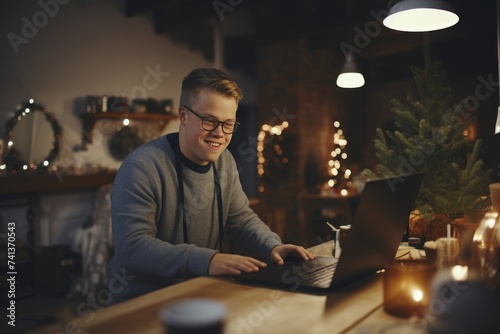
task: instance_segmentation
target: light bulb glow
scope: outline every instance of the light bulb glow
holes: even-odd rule
[[[342,88],[357,88],[361,87],[366,83],[362,74],[357,72],[347,72],[345,73],[340,73],[338,77],[337,78],[336,85]]]

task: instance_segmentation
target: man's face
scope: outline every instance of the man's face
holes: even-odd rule
[[[181,105],[179,108],[179,113],[181,125],[180,131],[180,147],[182,152],[188,159],[197,164],[201,165],[205,165],[211,162],[216,161],[229,144],[233,134],[225,134],[222,130],[221,124],[211,131],[204,130],[202,126],[202,120],[186,108]],[[196,98],[186,103],[186,106],[202,117],[209,116],[214,118],[219,121],[236,121],[236,116],[237,104],[235,98],[228,98],[209,89],[201,89]]]

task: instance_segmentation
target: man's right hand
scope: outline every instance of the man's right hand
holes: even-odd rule
[[[233,254],[222,253],[218,253],[213,256],[209,265],[209,270],[208,274],[211,276],[222,275],[237,275],[242,273],[240,272],[255,272],[259,270],[259,268],[263,268],[267,266],[266,263],[250,257]]]

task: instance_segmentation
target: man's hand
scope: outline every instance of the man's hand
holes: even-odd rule
[[[209,275],[213,276],[218,275],[237,275],[243,272],[255,272],[259,270],[259,268],[263,268],[267,266],[265,262],[260,261],[251,257],[242,256],[233,254],[222,253],[218,253],[213,256],[211,261],[209,265]]]
[[[312,260],[316,258],[316,256],[305,249],[303,247],[291,244],[280,245],[273,248],[271,255],[273,261],[279,265],[282,265],[284,262],[284,258],[290,255],[295,255],[305,260]]]

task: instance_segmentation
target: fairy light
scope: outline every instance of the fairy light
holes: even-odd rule
[[[346,152],[344,152],[348,142],[344,136],[344,131],[340,128],[341,124],[338,120],[333,123],[336,132],[333,135],[333,141],[334,147],[330,154],[332,158],[328,162],[328,167],[330,178],[327,183],[330,188],[337,187],[340,195],[345,196],[349,195],[348,187],[351,183],[349,180],[351,176],[351,170],[347,168],[343,165],[348,156]]]
[[[257,173],[260,178],[264,177],[265,173],[266,160],[264,152],[265,151],[266,137],[271,136],[280,136],[283,132],[289,125],[289,124],[286,120],[279,125],[275,125],[263,124],[257,138]],[[274,155],[278,157],[282,164],[287,164],[289,160],[284,154],[283,150],[279,142],[275,142],[272,147],[272,151]],[[262,183],[258,186],[258,190],[261,194],[265,191],[265,187]],[[267,140],[267,142],[271,142],[271,140]]]

